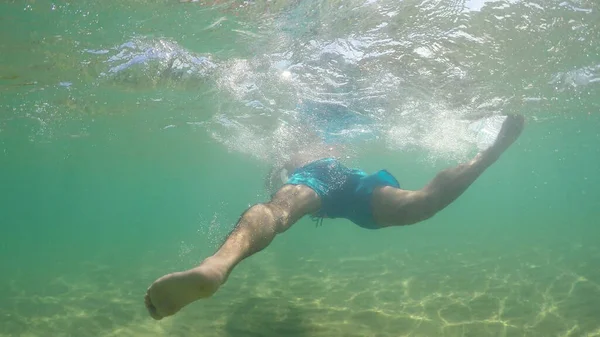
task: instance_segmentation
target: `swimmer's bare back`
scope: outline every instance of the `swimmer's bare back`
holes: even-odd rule
[[[341,146],[328,145],[324,144],[314,144],[309,147],[299,150],[288,159],[280,164],[275,164],[270,171],[265,182],[266,188],[270,193],[274,193],[276,191],[286,182],[289,177],[295,170],[312,162],[325,158],[335,158],[339,159],[342,157],[343,149]]]

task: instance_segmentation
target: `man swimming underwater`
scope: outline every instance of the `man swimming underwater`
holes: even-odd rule
[[[278,181],[283,185],[273,195],[269,202],[254,205],[245,211],[224,243],[215,254],[202,261],[199,266],[186,271],[169,274],[158,279],[149,287],[145,296],[145,304],[151,317],[158,320],[173,315],[192,302],[213,295],[225,282],[235,266],[243,260],[267,247],[277,234],[284,232],[306,214],[322,218],[345,218],[364,228],[373,229],[414,224],[431,217],[454,201],[489,167],[498,160],[501,155],[520,135],[524,126],[524,117],[519,115],[508,115],[495,141],[490,147],[476,155],[471,161],[440,172],[422,189],[414,191],[401,189],[396,179],[384,169],[370,176],[362,171],[345,167],[340,161],[324,151],[300,154],[278,169],[271,172],[269,181],[272,186]]]

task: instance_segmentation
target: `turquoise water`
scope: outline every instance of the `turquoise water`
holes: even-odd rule
[[[600,249],[599,238],[600,173],[600,7],[595,1],[268,1],[209,1],[190,3],[145,0],[56,2],[38,1],[4,1],[0,7],[0,336],[600,336]],[[173,317],[157,322],[148,317],[142,299],[148,285],[163,274],[192,267],[217,248],[245,208],[268,197],[262,186],[269,166],[312,137],[297,108],[302,100],[327,101],[373,121],[342,136],[350,148],[349,163],[371,172],[386,167],[406,189],[419,189],[441,169],[463,162],[476,153],[478,144],[469,128],[473,116],[515,112],[526,116],[527,126],[521,138],[457,202],[428,221],[411,227],[366,231],[344,220],[327,220],[321,228],[306,218],[275,240],[268,249],[240,264],[216,296],[193,304]]]

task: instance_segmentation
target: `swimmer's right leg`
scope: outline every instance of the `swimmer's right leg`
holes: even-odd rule
[[[244,259],[266,248],[278,233],[282,233],[289,228],[304,215],[316,212],[320,207],[321,201],[317,194],[310,188],[302,185],[284,185],[273,197],[269,203],[256,205],[248,209],[242,216],[235,227],[219,250],[213,255],[207,258],[198,266],[189,270],[166,275],[158,279],[149,287],[145,296],[145,304],[151,316],[158,320],[176,313],[185,306],[199,299],[208,297],[215,293],[225,281],[235,266]]]

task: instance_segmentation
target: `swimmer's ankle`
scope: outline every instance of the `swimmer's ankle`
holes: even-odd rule
[[[214,255],[209,257],[208,257],[201,262],[197,267],[193,268],[193,270],[203,271],[208,269],[212,271],[213,275],[218,276],[221,285],[225,283],[230,273],[232,268],[227,262],[220,258]]]

